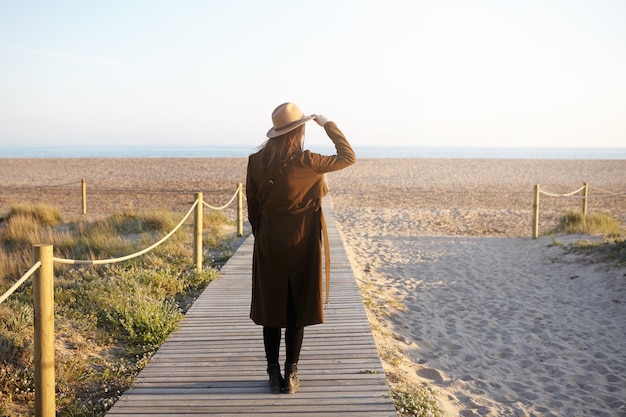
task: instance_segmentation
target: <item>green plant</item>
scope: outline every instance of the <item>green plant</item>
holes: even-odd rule
[[[380,289],[376,288],[370,280],[361,283],[360,290],[362,300],[366,308],[378,317],[385,317],[397,311],[403,311],[406,309],[406,305],[400,300],[392,296],[381,291]]]
[[[607,242],[600,246],[601,253],[603,253],[606,258],[614,262],[618,266],[626,266],[626,240],[616,240],[612,242]]]
[[[598,234],[603,236],[602,242],[595,242],[582,239],[573,244],[566,245],[567,250],[583,252],[589,256],[613,262],[618,266],[622,266],[626,265],[626,242],[621,238],[623,230],[620,227],[619,221],[609,214],[601,213],[589,214],[586,216],[579,212],[571,211],[562,216],[556,229],[551,232],[562,233],[587,234]]]
[[[32,333],[33,317],[33,310],[31,306],[23,303],[16,299],[12,299],[0,306],[0,359],[0,363],[14,363],[23,365],[31,363],[31,359],[27,350],[31,348],[33,341]]]
[[[443,417],[443,412],[438,406],[436,398],[431,388],[424,386],[422,387],[407,387],[404,389],[391,391],[392,396],[396,409],[402,416],[425,417]]]
[[[384,345],[378,348],[381,359],[391,364],[392,366],[397,367],[402,363],[403,357],[401,353],[395,346],[389,345]]]
[[[223,240],[224,233],[234,226],[234,222],[226,217],[221,211],[209,211],[203,213],[203,228],[204,232],[203,237],[203,244],[210,246],[218,246]]]
[[[570,251],[580,252],[590,257],[599,259],[603,261],[608,261],[613,263],[618,267],[626,266],[626,240],[618,239],[613,239],[595,243],[584,241],[579,241],[573,244],[567,245],[566,249]]]

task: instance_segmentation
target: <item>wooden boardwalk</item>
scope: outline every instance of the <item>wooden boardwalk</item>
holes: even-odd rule
[[[397,416],[387,388],[385,377],[357,286],[330,208],[325,201],[325,210],[331,247],[331,284],[330,303],[325,309],[325,324],[306,327],[298,374],[301,384],[296,394],[271,394],[268,387],[261,327],[254,324],[249,318],[253,237],[247,238],[222,269],[223,277],[211,283],[186,314],[179,329],[170,336],[138,376],[133,388],[123,394],[107,414],[112,417],[165,415],[170,416],[275,416]],[[284,361],[284,345],[281,351],[281,369]]]

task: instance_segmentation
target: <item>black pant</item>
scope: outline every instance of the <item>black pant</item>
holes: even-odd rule
[[[287,314],[288,324],[285,333],[286,363],[298,363],[303,340],[304,328],[295,326],[296,320],[296,312],[295,305],[291,289],[289,285],[288,290]],[[270,363],[278,363],[281,337],[281,328],[263,326],[263,332],[264,344],[267,362]]]
[[[285,331],[286,359],[286,363],[298,363],[301,348],[303,339],[304,327],[287,327]],[[271,327],[267,327],[263,326],[263,334],[267,363],[279,363],[279,355],[281,335],[281,328]]]

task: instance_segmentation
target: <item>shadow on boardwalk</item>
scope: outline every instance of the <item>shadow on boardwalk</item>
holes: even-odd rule
[[[284,415],[347,416],[397,416],[387,388],[385,377],[357,286],[330,208],[327,204],[325,208],[331,247],[331,286],[330,303],[325,309],[325,324],[307,327],[299,365],[300,388],[295,395],[271,394],[268,387],[261,328],[249,319],[251,273],[253,237],[247,238],[222,269],[222,277],[210,284],[187,313],[179,329],[171,335],[137,377],[134,387],[124,394],[106,415],[112,416],[195,415],[242,416]]]

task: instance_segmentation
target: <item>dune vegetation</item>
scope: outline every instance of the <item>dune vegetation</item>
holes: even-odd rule
[[[101,416],[132,383],[135,377],[170,332],[174,330],[193,301],[208,284],[219,275],[219,268],[230,256],[236,243],[235,225],[218,212],[208,212],[203,218],[204,268],[200,273],[196,271],[192,258],[192,225],[186,224],[167,241],[146,254],[127,261],[99,266],[72,266],[55,263],[56,402],[58,416]],[[183,215],[164,210],[138,213],[131,209],[96,221],[63,222],[57,208],[48,206],[13,206],[0,223],[0,295],[34,264],[32,245],[39,243],[53,244],[55,257],[71,259],[105,259],[131,254],[152,244],[174,228]],[[0,416],[32,415],[34,407],[33,325],[32,286],[30,279],[0,305]]]

